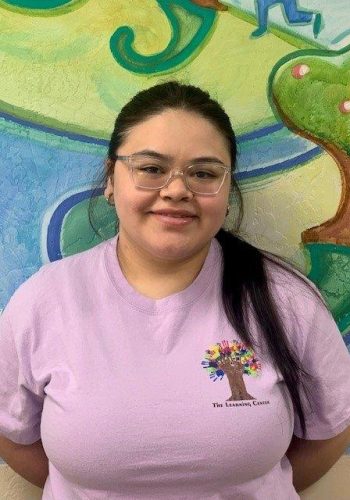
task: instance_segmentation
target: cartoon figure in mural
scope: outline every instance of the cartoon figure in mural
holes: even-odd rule
[[[255,0],[258,20],[258,28],[250,34],[252,38],[257,38],[263,35],[267,32],[268,24],[268,12],[271,7],[278,4],[282,4],[283,5],[285,17],[289,24],[311,24],[313,19],[313,32],[316,39],[323,26],[322,14],[318,12],[304,11],[299,8],[296,0]]]
[[[277,113],[289,128],[298,134],[318,144],[334,158],[338,165],[341,177],[342,190],[338,210],[332,218],[319,225],[305,230],[302,234],[302,241],[310,252],[312,267],[309,277],[318,285],[326,299],[339,326],[344,335],[350,335],[350,315],[349,311],[350,295],[350,144],[348,132],[350,128],[350,97],[348,91],[350,84],[350,45],[339,51],[320,52],[316,50],[312,56],[309,51],[304,55],[299,52],[290,56],[287,60],[277,64],[271,75],[270,86],[272,101]]]
[[[202,361],[202,367],[206,369],[209,374],[210,378],[214,381],[226,375],[231,389],[231,395],[226,401],[250,400],[255,399],[247,390],[244,382],[243,375],[247,375],[255,377],[259,375],[261,370],[261,364],[256,358],[253,351],[249,349],[243,344],[235,340],[231,342],[225,340],[212,346],[206,352],[205,357],[205,361]]]

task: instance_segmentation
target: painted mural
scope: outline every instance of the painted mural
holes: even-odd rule
[[[228,111],[237,133],[239,145],[238,177],[246,209],[240,233],[251,243],[288,259],[316,283],[331,308],[346,343],[350,347],[350,21],[349,0],[283,0],[146,0],[14,0],[0,0],[0,51],[2,75],[0,82],[0,171],[1,175],[0,224],[0,310],[18,286],[44,263],[62,258],[101,242],[90,226],[88,216],[89,198],[93,197],[98,223],[105,238],[111,237],[115,232],[114,210],[107,205],[98,182],[115,117],[123,104],[137,91],[170,78],[198,85],[210,91]]]

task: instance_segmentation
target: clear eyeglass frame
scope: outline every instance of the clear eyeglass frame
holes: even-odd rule
[[[168,185],[172,179],[176,176],[182,176],[187,189],[194,194],[199,194],[205,196],[215,196],[218,194],[222,187],[226,178],[230,171],[230,168],[224,165],[218,164],[221,168],[225,171],[220,185],[216,191],[212,193],[205,193],[193,190],[188,184],[187,180],[187,176],[185,174],[188,170],[198,165],[195,164],[187,166],[184,171],[178,170],[170,173],[168,178],[162,186],[154,188],[152,187],[146,187],[138,185],[135,179],[134,172],[134,166],[132,162],[136,155],[131,154],[127,156],[123,155],[118,155],[114,157],[117,162],[119,160],[126,163],[131,172],[133,181],[136,187],[146,190],[159,191]]]

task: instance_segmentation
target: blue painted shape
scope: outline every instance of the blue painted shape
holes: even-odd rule
[[[268,12],[271,7],[275,5],[282,4],[284,8],[286,18],[289,24],[307,24],[311,23],[313,16],[313,12],[309,11],[304,11],[298,8],[296,0],[256,0],[256,6],[259,30],[262,34],[267,31],[268,21]]]
[[[331,41],[332,44],[334,44],[338,43],[344,39],[349,35],[350,35],[350,29],[346,29],[346,30],[342,32],[333,39]]]
[[[271,174],[283,170],[291,168],[306,162],[321,154],[323,150],[318,146],[311,142],[294,134],[284,127],[276,126],[263,129],[268,135],[263,135],[259,129],[254,137],[254,133],[243,135],[243,142],[240,136],[237,140],[238,146],[238,161],[236,179],[242,180],[262,175]]]
[[[47,252],[49,260],[52,261],[62,259],[62,255],[60,239],[64,217],[77,204],[91,197],[93,193],[100,196],[103,192],[103,189],[101,188],[96,190],[92,189],[77,193],[69,197],[59,204],[55,211],[54,211],[49,223],[47,231]]]
[[[283,123],[277,123],[272,125],[260,128],[261,129],[256,129],[247,133],[241,134],[238,138],[240,143],[266,136],[270,134],[278,131],[284,128],[284,127]]]
[[[2,119],[31,129],[36,130],[57,136],[66,138],[71,139],[75,141],[83,142],[105,146],[107,147],[109,141],[105,139],[100,139],[85,135],[81,134],[73,133],[65,130],[61,130],[27,120],[11,115],[8,113],[0,111],[0,121],[2,117]]]
[[[80,151],[69,150],[69,140],[64,144],[58,143],[54,148],[50,143],[50,137],[44,133],[39,141],[30,136],[30,129],[22,129],[14,133],[4,130],[0,135],[0,173],[2,185],[0,203],[0,308],[4,306],[16,288],[42,265],[41,242],[43,218],[49,208],[57,203],[58,199],[74,188],[83,190],[92,182],[97,171],[102,168],[105,148],[98,154],[84,151],[85,144],[80,144]],[[0,120],[0,127],[4,128],[4,121]]]
[[[268,175],[292,168],[300,165],[309,161],[315,157],[321,154],[322,148],[316,147],[305,153],[300,154],[296,157],[287,159],[275,164],[266,166],[266,167],[253,169],[250,171],[243,172],[237,171],[236,178],[240,180],[257,177],[261,175]]]

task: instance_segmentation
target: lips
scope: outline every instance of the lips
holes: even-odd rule
[[[196,215],[190,212],[186,211],[169,211],[165,210],[163,211],[156,211],[152,212],[153,214],[167,216],[167,217],[182,218],[192,218],[196,217]]]
[[[149,213],[155,217],[155,218],[163,227],[180,229],[189,226],[194,223],[195,219],[199,217],[188,211],[172,210],[160,210]]]

